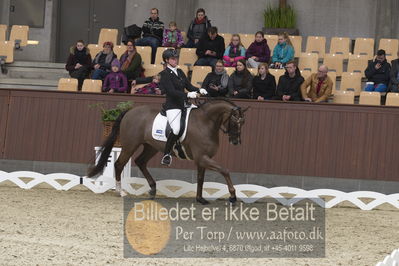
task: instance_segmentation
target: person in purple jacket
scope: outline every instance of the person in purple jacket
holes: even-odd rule
[[[253,68],[258,68],[259,64],[264,63],[269,63],[270,59],[270,50],[267,41],[264,37],[264,33],[262,31],[258,31],[255,35],[255,40],[249,47],[246,52],[247,63],[248,67]]]
[[[120,69],[120,63],[118,59],[114,59],[111,64],[111,66],[112,72],[106,76],[105,80],[104,81],[102,90],[103,92],[114,93],[125,93],[127,92],[128,84],[127,79],[125,75]]]

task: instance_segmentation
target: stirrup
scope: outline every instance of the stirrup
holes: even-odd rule
[[[162,159],[161,162],[162,165],[165,165],[170,166],[172,161],[172,156],[169,154],[165,154]]]

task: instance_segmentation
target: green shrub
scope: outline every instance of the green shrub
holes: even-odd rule
[[[287,5],[287,7],[283,8],[278,7],[274,8],[270,5],[264,11],[264,26],[267,28],[295,28],[296,24],[296,16],[294,10],[291,6]]]
[[[119,116],[122,112],[131,109],[133,106],[133,102],[129,101],[125,102],[121,102],[116,105],[116,108],[109,109],[105,109],[103,103],[94,104],[89,106],[90,107],[95,107],[100,108],[102,115],[102,121],[115,121]]]

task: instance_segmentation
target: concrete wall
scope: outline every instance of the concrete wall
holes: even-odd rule
[[[9,23],[9,12],[10,0],[0,0],[0,24],[4,24],[8,25]]]

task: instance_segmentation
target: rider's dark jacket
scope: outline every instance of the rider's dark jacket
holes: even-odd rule
[[[166,102],[164,106],[165,110],[174,109],[184,109],[184,104],[187,99],[187,95],[184,91],[185,88],[189,91],[198,91],[199,89],[191,84],[184,73],[181,69],[177,69],[178,76],[171,69],[167,67],[167,68],[160,73],[161,77],[160,82],[160,89],[162,92],[162,94],[166,94]]]

